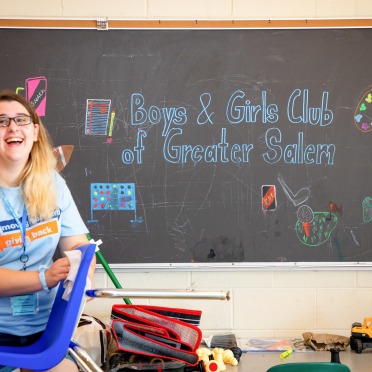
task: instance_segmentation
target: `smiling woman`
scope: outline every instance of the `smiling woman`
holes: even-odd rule
[[[33,121],[31,116],[25,107],[21,103],[16,101],[2,100],[0,103],[0,137],[3,139],[0,154],[0,164],[2,168],[2,184],[6,186],[19,186],[20,181],[19,177],[28,162],[30,153],[34,143],[38,140],[39,125],[36,121],[31,127],[30,125]]]
[[[44,331],[55,296],[58,284],[67,277],[70,269],[70,263],[68,257],[63,257],[53,262],[53,257],[58,244],[63,252],[74,249],[88,242],[86,235],[88,231],[80,216],[66,183],[56,171],[56,161],[48,134],[31,104],[23,97],[12,92],[0,92],[0,194],[0,345],[13,345],[18,346],[30,344],[39,338]],[[72,360],[64,359],[58,366],[54,367],[51,371],[78,371]],[[89,276],[93,284],[94,261]],[[26,301],[29,306],[23,306]]]

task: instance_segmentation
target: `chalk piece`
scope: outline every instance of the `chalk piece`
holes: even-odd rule
[[[292,354],[292,349],[289,349],[284,352],[280,354],[280,358],[283,359],[287,357],[291,354]]]

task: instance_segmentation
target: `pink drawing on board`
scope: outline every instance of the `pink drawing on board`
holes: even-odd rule
[[[46,110],[47,88],[47,79],[43,76],[38,77],[30,78],[26,80],[26,97],[27,99],[35,109],[37,114],[41,117],[41,116],[45,116]]]

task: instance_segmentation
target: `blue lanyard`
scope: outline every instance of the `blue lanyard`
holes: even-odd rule
[[[25,205],[24,207],[22,217],[21,221],[20,221],[5,195],[3,190],[1,190],[3,202],[4,202],[8,210],[12,215],[16,221],[18,225],[21,232],[22,241],[23,247],[23,251],[20,257],[20,260],[23,264],[23,270],[26,270],[26,264],[29,258],[27,254],[26,253],[26,232],[27,214],[27,210]]]

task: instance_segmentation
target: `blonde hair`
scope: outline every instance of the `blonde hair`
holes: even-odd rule
[[[16,101],[23,105],[30,114],[33,124],[38,124],[39,128],[38,137],[31,150],[30,155],[25,167],[20,176],[20,185],[23,192],[23,196],[26,206],[30,223],[35,223],[38,219],[43,220],[50,219],[57,207],[57,193],[54,176],[54,172],[56,167],[56,159],[53,153],[52,143],[48,133],[32,105],[26,99],[20,95],[9,91],[2,91],[0,94],[0,101]]]

